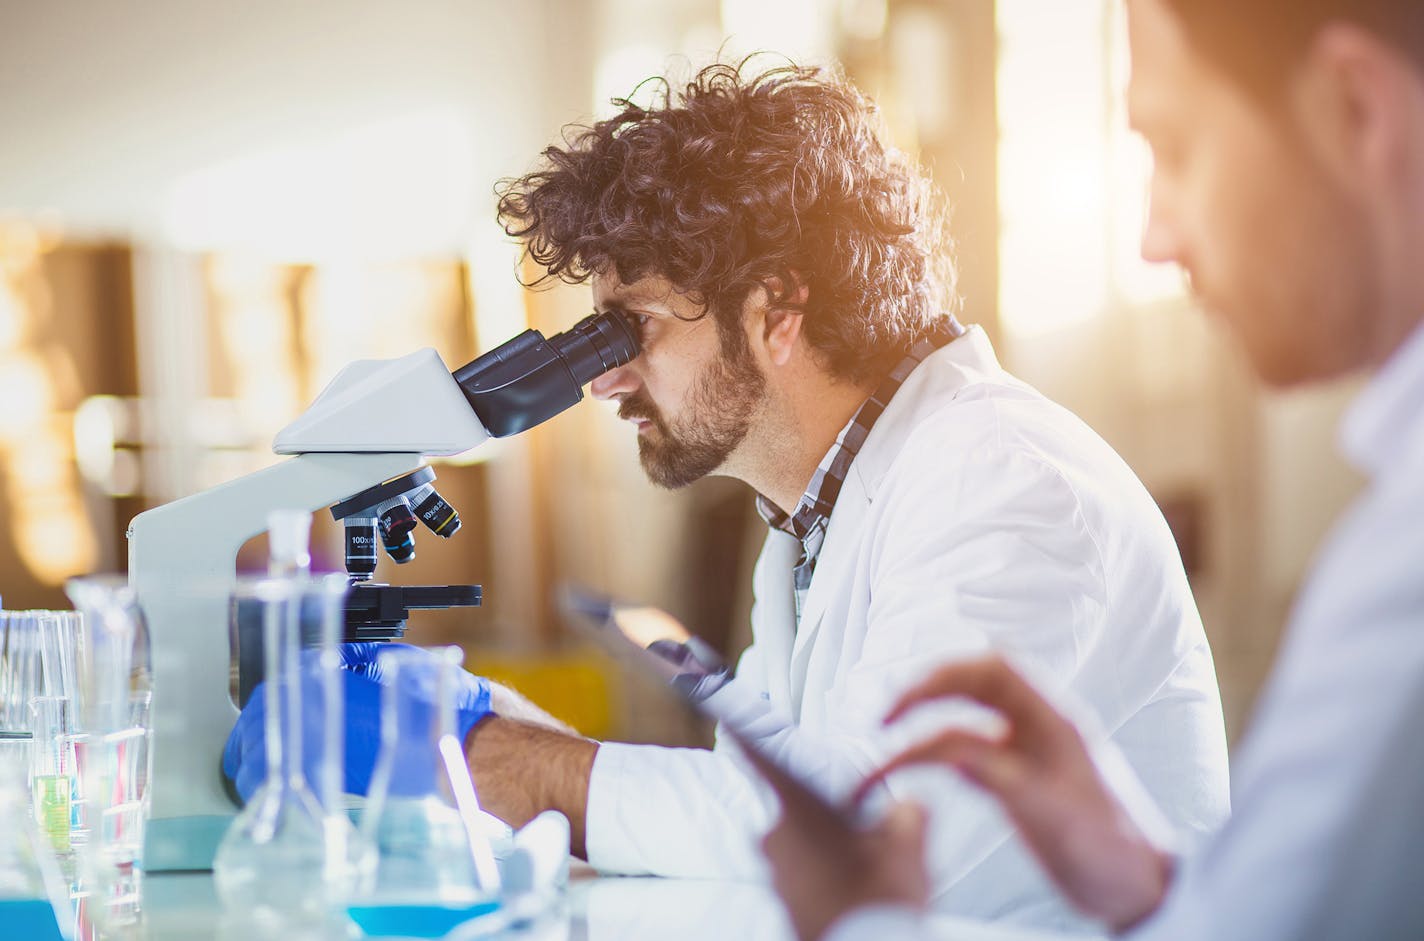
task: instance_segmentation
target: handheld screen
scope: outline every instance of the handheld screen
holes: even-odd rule
[[[624,654],[641,668],[665,682],[698,712],[718,722],[722,731],[736,741],[753,767],[775,791],[785,812],[849,827],[855,826],[853,810],[836,807],[762,746],[738,721],[737,714],[719,708],[714,694],[729,682],[732,673],[715,651],[665,611],[652,607],[620,603],[608,596],[573,586],[564,586],[559,595],[560,608],[616,652]]]

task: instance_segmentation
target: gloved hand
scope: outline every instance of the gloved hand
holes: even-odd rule
[[[462,669],[457,671],[459,687],[456,692],[457,729],[462,740],[467,736],[470,729],[484,717],[491,714],[491,688],[488,680]],[[383,686],[389,685],[389,678],[382,670],[378,658],[379,653],[384,650],[416,651],[420,657],[420,648],[405,644],[365,642],[343,644],[338,647],[343,670],[371,679]],[[434,697],[432,691],[422,691],[427,698]],[[403,681],[403,688],[411,688]]]
[[[344,753],[343,788],[347,793],[366,796],[380,747],[383,678],[373,650],[342,650],[344,669],[339,673],[344,710]],[[259,684],[231,732],[224,749],[222,768],[244,801],[249,800],[267,774],[265,733],[266,683]],[[302,674],[302,749],[304,770],[309,783],[314,782],[323,746],[322,690],[316,671],[304,667]],[[488,682],[460,671],[466,679],[456,697],[456,730],[462,742],[476,723],[491,714]],[[407,683],[402,680],[403,737],[419,735],[419,730],[430,729],[437,720],[432,692],[416,682]],[[432,769],[417,769],[409,762],[398,761],[392,766],[392,791],[411,793],[423,786],[419,777]],[[393,645],[357,644],[348,648],[381,648]]]
[[[344,713],[344,753],[343,787],[347,793],[366,795],[380,739],[381,686],[372,679],[343,671],[340,675]],[[263,682],[257,686],[229,736],[224,748],[222,764],[224,773],[233,783],[244,801],[248,801],[267,775],[266,733],[267,684]],[[316,774],[324,747],[323,692],[315,671],[304,668],[301,679],[303,708],[301,717],[302,761],[308,784],[315,788]]]

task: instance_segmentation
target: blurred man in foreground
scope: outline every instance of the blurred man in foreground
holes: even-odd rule
[[[1274,939],[1420,939],[1424,931],[1424,554],[1424,157],[1424,4],[1411,0],[1127,0],[1134,68],[1128,96],[1131,119],[1153,148],[1156,164],[1143,252],[1149,259],[1181,263],[1206,307],[1227,323],[1266,382],[1287,387],[1365,369],[1379,370],[1343,422],[1340,446],[1371,483],[1317,559],[1239,755],[1233,817],[1201,854],[1176,859],[1150,840],[1105,788],[1082,734],[1000,658],[949,666],[903,697],[886,720],[890,724],[932,698],[963,697],[996,709],[1008,723],[997,738],[956,730],[909,749],[879,773],[923,762],[944,762],[997,798],[1062,892],[1082,911],[1133,937],[1258,941]],[[809,824],[790,806],[766,844],[778,882],[803,938],[933,937],[914,912],[925,900],[905,872],[924,835],[900,813],[870,834]]]

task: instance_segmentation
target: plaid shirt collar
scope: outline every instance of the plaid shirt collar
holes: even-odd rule
[[[801,599],[823,540],[826,527],[851,465],[874,425],[910,373],[929,355],[965,333],[965,328],[953,317],[948,315],[939,319],[925,337],[916,343],[861,405],[820,463],[794,512],[788,515],[763,495],[757,495],[757,510],[768,525],[795,535],[802,544],[802,553],[797,565],[798,617]]]

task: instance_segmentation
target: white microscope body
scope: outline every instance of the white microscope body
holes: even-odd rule
[[[229,607],[238,550],[263,529],[272,510],[316,511],[340,502],[349,522],[367,507],[367,492],[379,487],[383,499],[403,494],[410,481],[399,480],[422,466],[426,457],[456,455],[490,438],[517,434],[580,401],[584,384],[632,360],[639,352],[638,336],[620,313],[588,316],[566,332],[548,337],[529,329],[452,373],[431,348],[392,360],[355,362],[342,369],[309,409],[275,438],[274,451],[291,457],[271,467],[136,516],[129,529],[129,576],[148,624],[153,670],[151,811],[144,851],[145,870],[209,870],[218,843],[236,811],[222,780],[220,753],[238,714],[229,692],[234,667],[229,639]],[[347,568],[354,573],[349,539]]]
[[[145,615],[151,643],[153,673],[151,811],[144,854],[146,871],[207,869],[235,810],[221,777],[220,752],[238,713],[230,695],[229,608],[238,551],[245,542],[264,530],[271,510],[290,509],[312,512],[421,466],[426,457],[455,455],[475,447],[489,437],[452,374],[432,348],[394,360],[354,362],[341,371],[307,411],[276,437],[274,451],[293,456],[275,465],[136,516],[128,530],[130,579]]]

